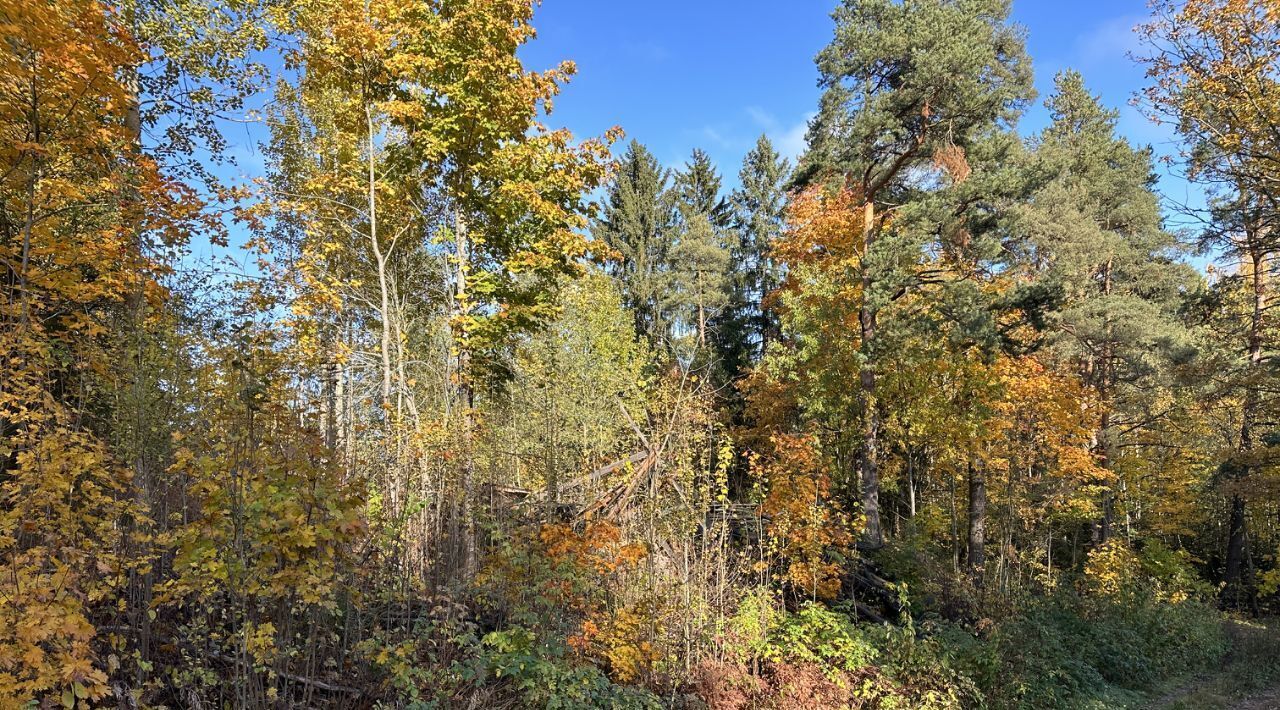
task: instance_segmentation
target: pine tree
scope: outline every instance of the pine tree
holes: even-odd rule
[[[878,548],[883,540],[880,518],[878,463],[882,414],[876,392],[877,361],[880,357],[880,314],[889,304],[935,279],[923,256],[966,242],[965,216],[973,211],[968,202],[935,195],[938,190],[958,196],[965,191],[945,191],[966,181],[972,165],[966,155],[999,128],[1008,126],[1017,116],[1031,91],[1031,76],[1020,30],[1008,24],[1009,0],[925,0],[903,4],[890,0],[847,0],[835,11],[836,37],[817,57],[824,93],[808,134],[809,148],[798,167],[797,184],[840,184],[862,202],[859,275],[861,300],[857,315],[860,359],[859,410],[861,437],[859,464],[865,545]],[[920,179],[931,172],[940,180]]]
[[[1225,260],[1236,273],[1216,291],[1230,291],[1242,281],[1247,282],[1246,325],[1233,333],[1236,352],[1225,373],[1215,371],[1219,394],[1237,403],[1232,422],[1235,451],[1222,464],[1228,498],[1223,600],[1239,606],[1246,597],[1247,529],[1245,484],[1259,469],[1258,461],[1267,448],[1265,431],[1274,379],[1267,361],[1275,342],[1269,311],[1275,293],[1274,280],[1280,255],[1280,136],[1280,91],[1280,6],[1273,0],[1198,0],[1181,4],[1163,0],[1152,4],[1156,17],[1140,30],[1156,53],[1145,61],[1152,84],[1146,90],[1147,105],[1153,113],[1176,127],[1184,142],[1183,155],[1189,176],[1210,194],[1201,247]]]
[[[670,290],[666,295],[671,310],[676,316],[681,340],[694,339],[687,354],[707,349],[710,323],[729,303],[729,274],[731,266],[731,255],[725,239],[726,231],[717,229],[708,213],[694,212],[682,220],[677,242],[671,248]]]
[[[711,227],[717,230],[724,230],[729,227],[732,219],[730,205],[720,194],[722,181],[707,153],[700,149],[694,149],[690,159],[674,176],[673,190],[679,215],[686,221],[696,214],[705,215]]]
[[[1050,343],[1056,354],[1077,370],[1099,403],[1095,450],[1103,468],[1111,469],[1123,438],[1141,435],[1144,426],[1151,426],[1150,399],[1158,389],[1158,377],[1172,350],[1183,339],[1176,312],[1181,293],[1192,277],[1185,265],[1176,262],[1177,242],[1173,235],[1163,229],[1150,149],[1136,149],[1115,134],[1117,112],[1106,109],[1085,88],[1081,75],[1071,70],[1057,75],[1055,93],[1046,101],[1053,123],[1037,138],[1035,164],[1044,179],[1020,213],[1027,238],[1026,266],[1062,299]],[[1116,492],[1109,485],[1104,493],[1094,536],[1099,544],[1111,536]]]
[[[668,303],[677,320],[678,336],[683,340],[693,339],[690,353],[707,349],[710,325],[729,303],[731,250],[735,235],[730,226],[732,216],[729,203],[720,194],[722,181],[708,155],[700,149],[695,149],[683,169],[676,173],[672,189],[679,225],[670,251]]]

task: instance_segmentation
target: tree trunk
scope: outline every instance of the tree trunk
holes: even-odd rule
[[[1244,602],[1243,576],[1246,539],[1246,507],[1244,499],[1239,494],[1232,494],[1230,503],[1228,527],[1228,539],[1224,578],[1226,583],[1223,592],[1223,604],[1236,609]]]
[[[1248,460],[1254,445],[1253,424],[1257,414],[1258,402],[1257,386],[1252,380],[1261,367],[1264,326],[1263,318],[1266,307],[1265,271],[1267,267],[1265,250],[1255,228],[1250,234],[1250,244],[1252,307],[1248,337],[1248,378],[1243,405],[1240,435],[1240,454]],[[1246,517],[1246,502],[1239,491],[1232,491],[1229,511],[1228,536],[1224,574],[1223,603],[1238,607],[1244,599],[1244,566],[1247,540]],[[1252,466],[1246,462],[1237,476],[1242,479],[1249,477]]]
[[[969,494],[967,568],[970,575],[977,583],[981,582],[985,559],[986,503],[987,503],[985,473],[980,465],[971,464],[968,469],[969,478],[968,482]]]
[[[1109,436],[1110,422],[1110,400],[1112,389],[1114,369],[1112,362],[1113,356],[1113,327],[1108,316],[1104,323],[1105,340],[1099,354],[1094,373],[1095,379],[1094,386],[1101,412],[1097,431],[1095,435],[1095,451],[1101,468],[1110,472],[1112,467]],[[1115,492],[1111,481],[1107,481],[1102,492],[1100,518],[1095,524],[1094,543],[1104,544],[1111,536],[1115,502]],[[1103,268],[1103,282],[1102,293],[1104,297],[1112,292],[1112,260],[1108,259]]]
[[[870,361],[870,351],[876,335],[876,315],[867,304],[866,295],[872,286],[870,274],[864,262],[861,277],[863,292],[862,304],[859,309],[859,319],[862,351],[865,359],[860,371],[862,435],[862,446],[860,462],[862,505],[865,524],[862,541],[865,546],[874,549],[884,545],[879,502],[878,453],[878,440],[880,426],[878,404],[876,400],[876,381],[875,372]],[[867,256],[874,240],[875,206],[869,200],[864,207],[863,244],[863,259]]]
[[[379,244],[376,201],[375,144],[374,124],[371,107],[366,104],[365,109],[367,123],[368,175],[367,196],[368,206],[369,238],[375,258],[380,295],[381,342],[380,348],[382,375],[381,403],[384,415],[388,417],[391,410],[392,371],[391,340],[391,311],[389,285],[386,270],[386,258]]]
[[[462,491],[463,543],[463,564],[465,577],[470,580],[477,570],[477,547],[475,499],[474,422],[474,393],[471,380],[469,345],[467,341],[469,334],[463,319],[469,310],[467,290],[467,273],[469,266],[469,247],[465,220],[459,211],[455,213],[455,255],[457,262],[455,301],[456,305],[455,322],[455,346],[458,352],[456,376],[458,401],[461,408],[462,446],[460,485]]]

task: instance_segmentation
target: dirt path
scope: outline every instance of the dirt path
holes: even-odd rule
[[[1231,649],[1219,671],[1202,675],[1148,705],[1151,710],[1280,710],[1280,626],[1273,622],[1267,624],[1227,620],[1226,631],[1231,643]]]
[[[1234,710],[1280,710],[1280,688],[1274,688],[1260,695],[1255,695],[1245,699],[1230,707]]]

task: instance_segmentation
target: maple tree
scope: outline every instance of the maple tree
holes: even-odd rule
[[[158,280],[168,266],[154,256],[185,238],[198,206],[184,186],[167,178],[134,141],[126,118],[133,95],[120,77],[140,56],[140,47],[117,13],[97,2],[9,3],[0,7],[6,51],[0,81],[0,130],[5,137],[0,156],[0,262],[4,264],[2,316],[5,346],[0,359],[0,466],[3,505],[0,539],[6,573],[0,610],[5,630],[0,638],[0,696],[13,703],[34,697],[58,697],[66,706],[98,700],[108,692],[107,673],[119,667],[128,636],[97,631],[121,617],[128,571],[151,564],[147,558],[128,557],[129,524],[147,516],[146,503],[133,496],[132,472],[110,447],[103,398],[117,385],[111,350],[114,323],[131,299],[157,302],[166,295]]]

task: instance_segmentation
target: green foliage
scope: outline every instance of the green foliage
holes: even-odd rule
[[[852,672],[869,665],[876,659],[878,652],[865,635],[846,615],[832,610],[818,602],[808,602],[795,612],[782,616],[770,631],[764,657],[770,660],[816,663],[830,674],[840,671]]]
[[[1177,602],[1188,598],[1207,603],[1212,601],[1215,591],[1212,585],[1202,578],[1196,571],[1191,554],[1186,549],[1173,549],[1156,539],[1145,540],[1138,554],[1146,585],[1157,599]]]
[[[626,306],[634,317],[636,331],[657,345],[665,336],[670,322],[664,307],[665,275],[676,217],[672,198],[668,191],[668,173],[643,145],[633,140],[616,166],[602,213],[592,226],[593,237],[614,253],[600,255],[612,257],[612,273],[620,282]]]
[[[532,488],[544,489],[549,500],[561,500],[559,488],[579,475],[630,453],[638,444],[628,419],[642,419],[645,372],[651,356],[645,341],[637,340],[631,315],[625,310],[618,284],[594,267],[581,278],[566,282],[556,300],[560,314],[515,350],[511,381],[495,399],[489,431],[496,461],[514,460],[512,474]]]
[[[825,91],[818,115],[810,125],[810,146],[797,172],[802,181],[830,168],[851,175],[868,175],[870,185],[901,178],[900,156],[917,163],[930,159],[940,145],[953,141],[964,143],[997,121],[1013,119],[1030,94],[1031,72],[1020,31],[1007,23],[1009,0],[926,0],[904,3],[887,0],[844,0],[834,13],[836,28],[834,41],[817,57]]]
[[[1118,689],[1132,691],[1150,690],[1160,681],[1216,665],[1228,648],[1218,612],[1196,601],[1173,604],[1139,600],[1090,602],[1068,595],[1035,603],[1011,622],[999,625],[990,641],[999,654],[1001,668],[987,688],[989,702],[997,707],[1042,708],[1070,708]]]
[[[778,626],[785,613],[779,606],[776,596],[770,589],[758,588],[747,593],[740,602],[734,615],[728,619],[726,631],[729,639],[726,649],[730,657],[739,662],[746,663],[756,659],[763,659],[775,652],[772,641],[773,630]]]
[[[983,698],[978,682],[967,674],[960,661],[965,649],[964,642],[973,638],[952,626],[929,626],[919,629],[909,625],[903,627],[879,626],[869,630],[868,635],[879,652],[877,663],[882,672],[895,683],[895,693],[907,701],[903,707],[927,709],[955,708],[980,706]]]
[[[627,710],[644,710],[663,707],[657,697],[644,690],[615,685],[595,666],[573,661],[569,656],[567,647],[557,642],[541,642],[538,635],[523,627],[512,627],[487,634],[482,640],[483,649],[480,658],[486,677],[512,685],[526,706],[545,708],[549,710],[584,710],[605,707]]]
[[[1210,601],[1256,607],[1277,591],[1276,279],[1280,276],[1277,151],[1280,5],[1273,0],[1155,0],[1148,99],[1182,134],[1190,177],[1209,189],[1202,244],[1231,267],[1202,279],[1165,223],[1152,152],[1121,137],[1118,119],[1073,71],[1057,76],[1046,129],[1025,139],[1014,125],[1033,93],[1030,63],[1009,0],[842,0],[834,12],[834,36],[816,60],[822,94],[797,171],[762,137],[744,160],[731,197],[706,151],[670,171],[637,141],[606,171],[616,130],[583,142],[544,120],[575,66],[526,70],[536,0],[0,0],[0,283],[0,707],[624,708],[1109,708],[1135,703],[1225,659],[1230,679],[1207,684],[1204,706],[1277,683],[1280,654],[1273,629],[1223,619]],[[231,118],[270,124],[263,192],[223,182],[233,149],[219,130]],[[211,240],[245,278],[204,274],[182,250],[201,232]],[[262,117],[248,103],[271,78],[278,88]],[[253,236],[241,254],[225,239],[235,219]]]
[[[740,187],[731,194],[730,203],[733,209],[733,225],[736,235],[732,250],[731,293],[728,305],[715,324],[717,352],[723,370],[731,377],[760,362],[769,341],[777,341],[781,334],[777,311],[769,302],[782,282],[781,269],[770,253],[772,242],[780,237],[785,224],[787,198],[786,187],[792,168],[790,161],[780,155],[766,136],[762,135],[744,158],[739,173]]]

